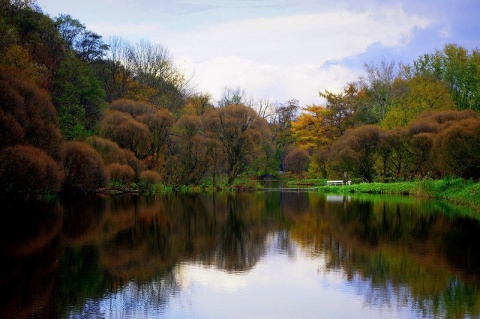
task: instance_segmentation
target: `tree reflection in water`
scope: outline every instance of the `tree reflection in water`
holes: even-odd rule
[[[68,317],[134,317],[140,313],[161,316],[171,300],[182,294],[181,266],[186,264],[237,274],[252,272],[261,260],[271,254],[285,255],[294,260],[299,250],[309,258],[326,259],[323,273],[336,272],[357,289],[367,305],[378,308],[410,308],[420,316],[449,317],[479,316],[480,312],[479,276],[480,272],[480,228],[478,222],[467,218],[441,203],[420,201],[405,198],[325,196],[313,193],[270,193],[200,194],[174,194],[151,197],[127,196],[66,199],[53,205],[6,206],[0,244],[2,264],[0,318],[14,314],[17,318]]]

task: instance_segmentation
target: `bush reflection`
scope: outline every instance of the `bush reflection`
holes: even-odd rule
[[[272,193],[201,194],[172,194],[153,197],[124,196],[112,197],[91,197],[74,200],[64,200],[53,205],[28,207],[10,206],[2,227],[1,256],[4,269],[0,283],[2,298],[0,317],[14,313],[18,318],[36,317],[101,316],[101,299],[116,293],[125,303],[124,313],[134,313],[138,302],[152,304],[161,312],[168,300],[180,292],[182,286],[176,270],[180,264],[190,263],[237,273],[248,272],[266,255],[272,244],[276,252],[294,257],[297,245],[310,257],[324,256],[327,262],[324,271],[341,271],[347,280],[358,287],[366,302],[374,306],[409,306],[422,315],[456,317],[480,315],[479,271],[480,227],[477,221],[462,217],[460,212],[445,211],[445,205],[435,202],[424,202],[406,198],[325,196],[313,193]]]

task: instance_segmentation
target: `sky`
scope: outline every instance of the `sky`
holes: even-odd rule
[[[133,43],[141,39],[164,46],[170,53],[176,65],[190,80],[190,85],[197,92],[210,94],[215,102],[220,99],[225,88],[240,88],[248,97],[282,103],[292,99],[298,99],[301,106],[322,103],[319,92],[326,90],[338,92],[349,82],[357,80],[364,72],[364,63],[378,63],[383,60],[410,63],[421,55],[443,49],[445,44],[454,43],[470,50],[479,48],[480,38],[480,0],[472,0],[238,0],[84,0],[80,1],[50,0],[37,0],[37,5],[48,15],[55,17],[62,13],[69,14],[83,23],[87,29],[97,33],[107,41],[110,36],[118,36]]]

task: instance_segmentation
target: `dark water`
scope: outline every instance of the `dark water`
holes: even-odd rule
[[[407,198],[375,197],[345,197],[303,192],[267,192],[262,193],[212,194],[173,194],[147,198],[134,196],[92,197],[60,202],[50,205],[3,205],[0,239],[1,258],[0,295],[0,318],[422,318],[480,318],[480,227],[477,221],[458,216],[461,212],[437,202],[425,202]]]

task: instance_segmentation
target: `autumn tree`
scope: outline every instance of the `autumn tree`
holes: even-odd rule
[[[275,107],[269,121],[272,133],[272,139],[275,143],[277,147],[283,147],[290,144],[294,143],[294,138],[293,138],[291,129],[292,127],[292,123],[296,118],[299,107],[299,101],[295,99],[291,99],[284,104],[280,104]]]
[[[138,179],[141,173],[144,169],[143,163],[137,159],[133,153],[129,150],[120,148],[118,144],[108,139],[106,139],[96,136],[92,136],[86,139],[86,143],[87,143],[99,153],[103,160],[105,165],[119,164],[124,165],[128,165],[134,170],[135,174],[135,178]]]
[[[108,138],[114,141],[122,148],[128,149],[134,153],[137,158],[142,159],[149,155],[150,147],[150,132],[147,125],[136,120],[129,114],[115,110],[114,110],[109,110],[106,114],[100,125],[100,134],[104,137]]]
[[[378,151],[384,134],[383,130],[377,126],[373,125],[366,125],[353,129],[349,130],[333,144],[330,150],[331,154],[331,163],[334,169],[340,174],[344,172],[353,173],[354,176],[361,177],[364,181],[371,182],[376,175],[375,165],[379,155]]]
[[[138,121],[147,125],[150,131],[151,142],[150,153],[150,159],[149,164],[150,168],[160,169],[165,160],[164,159],[166,148],[171,136],[171,130],[175,120],[173,114],[164,108],[159,108],[153,113],[147,113],[137,117]]]
[[[148,147],[143,150],[147,153],[140,157],[141,159],[145,158],[147,161],[150,168],[160,169],[160,168],[164,163],[164,159],[167,143],[170,138],[170,132],[175,119],[172,113],[163,107],[156,107],[149,103],[140,101],[136,101],[128,99],[121,99],[112,102],[110,106],[110,111],[118,111],[125,115],[130,116],[139,125],[147,125],[142,129],[147,136],[149,136]],[[107,119],[101,122],[106,124]],[[145,129],[148,129],[148,135],[145,130]]]
[[[169,151],[169,156],[167,164],[167,169],[171,182],[176,185],[185,185],[198,184],[209,170],[209,158],[207,154],[208,149],[206,140],[202,133],[202,128],[203,124],[200,117],[193,115],[183,115],[175,124],[172,130],[172,142]]]
[[[447,111],[427,112],[419,116],[419,118],[410,125],[408,129],[412,136],[409,146],[409,151],[412,157],[409,170],[412,177],[417,176],[426,176],[434,174],[435,164],[435,157],[432,157],[432,151],[437,135],[459,121],[470,119],[478,117],[477,113],[471,110],[458,111],[448,110]]]
[[[292,133],[298,146],[307,150],[317,149],[330,144],[335,133],[332,131],[332,127],[328,125],[327,118],[330,112],[325,107],[314,105],[304,107],[302,113],[291,123],[292,127]]]
[[[105,186],[107,182],[107,175],[103,160],[95,150],[87,144],[83,142],[70,141],[65,143],[64,147],[63,164],[63,169],[65,177],[63,184],[63,190],[67,192],[79,192],[86,193],[93,192],[100,188]]]
[[[106,169],[110,182],[118,183],[124,185],[129,185],[131,182],[135,181],[135,172],[132,168],[132,167],[128,165],[123,165],[118,163],[114,163],[112,164],[107,166]]]
[[[396,126],[404,127],[411,123],[423,112],[435,110],[455,110],[456,106],[452,98],[451,93],[446,83],[431,77],[417,76],[410,79],[404,80],[399,79],[395,81],[395,85],[402,88],[402,93],[395,98],[393,104],[380,124],[386,128],[392,128]]]
[[[14,69],[19,73],[25,78],[31,81],[37,85],[37,86],[44,87],[46,86],[45,79],[49,77],[47,70],[43,67],[34,61],[27,49],[18,44],[14,44],[5,48],[4,52],[0,52],[0,64],[8,67]]]
[[[167,107],[172,112],[177,113],[183,104],[183,93],[187,88],[188,82],[185,77],[174,65],[170,54],[166,48],[160,45],[152,44],[146,40],[141,40],[130,46],[130,52],[126,67],[131,70],[134,80],[138,82],[142,87],[154,89],[154,93],[147,101],[157,106],[162,106]]]
[[[59,125],[55,109],[48,94],[13,70],[0,67],[0,108],[2,111],[0,114],[0,125],[4,126],[1,134],[6,138],[0,140],[0,148],[16,143],[29,144],[43,150],[57,161],[59,158],[59,151],[62,138],[58,127]]]
[[[329,125],[337,131],[337,136],[343,135],[347,129],[353,127],[355,123],[355,117],[360,104],[361,98],[364,92],[359,90],[354,83],[350,83],[341,93],[336,94],[325,90],[325,92],[321,92],[318,94],[326,100],[325,108],[330,112],[325,112],[326,122]]]
[[[271,134],[265,120],[261,119],[253,109],[242,105],[230,105],[213,112],[208,120],[208,127],[219,141],[226,160],[228,176],[228,184],[230,185],[237,176],[244,171],[247,165],[251,163],[256,159],[261,158],[265,156],[265,147],[271,142]]]
[[[285,159],[285,169],[288,171],[298,174],[307,170],[310,163],[310,157],[307,151],[301,148],[296,148],[289,152]]]
[[[283,170],[284,159],[289,149],[295,142],[295,137],[293,136],[292,123],[296,118],[299,107],[299,103],[297,99],[292,99],[283,104],[276,104],[273,109],[268,121],[270,129],[272,133],[272,142],[274,143],[276,152],[276,160],[280,162],[278,166]]]
[[[381,143],[381,150],[384,154],[388,153],[387,163],[384,164],[384,177],[387,175],[396,179],[405,178],[409,178],[410,169],[409,169],[412,158],[411,145],[412,136],[406,128],[397,127],[387,132]]]
[[[435,165],[442,175],[447,175],[458,176],[464,178],[471,178],[478,179],[480,175],[480,117],[457,121],[442,131],[436,136],[432,150],[432,156],[436,158]]]
[[[38,148],[32,146],[22,145],[14,145],[2,149],[0,153],[0,196],[28,198],[32,196],[44,195],[50,193],[54,193],[59,192],[63,176],[55,160],[45,152]]]
[[[18,43],[25,47],[29,53],[33,61],[45,71],[42,74],[42,87],[49,89],[51,79],[55,71],[59,64],[63,59],[66,51],[67,51],[66,44],[56,28],[54,21],[48,16],[42,13],[37,7],[28,5],[22,6],[12,6],[11,16],[8,18],[15,27],[16,33],[18,36]]]
[[[207,93],[205,94],[197,94],[190,96],[186,97],[185,103],[181,111],[182,114],[187,114],[201,116],[207,112],[214,109],[214,107],[211,101],[211,96]]]

